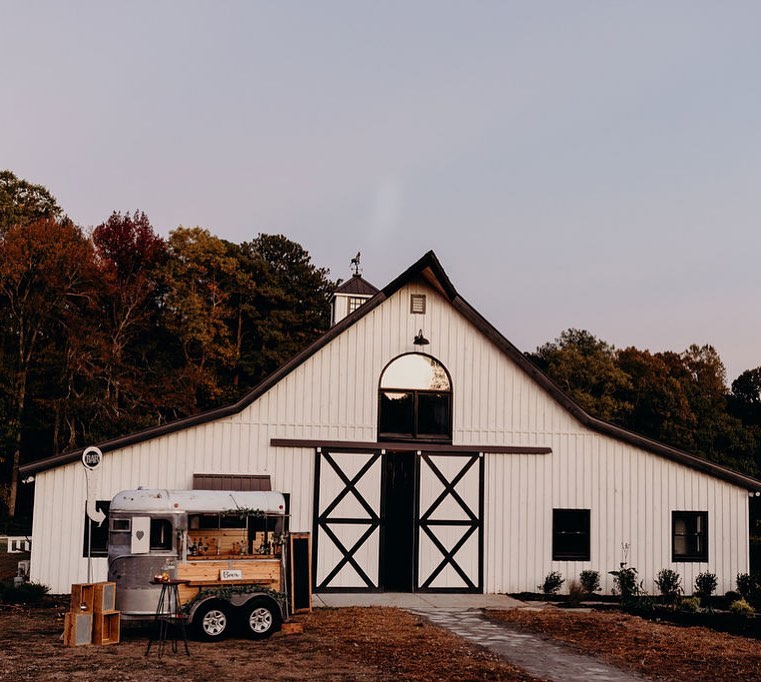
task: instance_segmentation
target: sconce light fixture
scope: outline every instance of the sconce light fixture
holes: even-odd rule
[[[417,346],[426,346],[430,343],[428,339],[423,336],[422,328],[420,329],[417,335],[414,337],[413,344]]]

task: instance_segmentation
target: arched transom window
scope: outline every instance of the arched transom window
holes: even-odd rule
[[[379,405],[379,439],[451,441],[452,429],[452,398],[450,378],[444,366],[432,357],[417,352],[400,356],[387,365],[380,378]]]

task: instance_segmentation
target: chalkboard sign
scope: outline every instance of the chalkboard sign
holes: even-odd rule
[[[289,547],[290,569],[289,573],[290,583],[291,613],[311,611],[312,580],[311,575],[311,539],[309,533],[289,533]]]

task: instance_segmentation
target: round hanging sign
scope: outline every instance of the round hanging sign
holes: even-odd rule
[[[90,446],[83,451],[82,458],[83,465],[90,470],[94,470],[99,467],[103,459],[103,455],[100,449],[94,446]]]

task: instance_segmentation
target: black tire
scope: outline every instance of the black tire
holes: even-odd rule
[[[231,609],[229,605],[224,602],[217,600],[211,600],[202,604],[194,613],[192,622],[194,631],[197,637],[204,641],[219,641],[228,635],[231,629]]]
[[[243,631],[249,638],[257,640],[266,639],[279,630],[281,626],[280,610],[273,601],[264,597],[254,597],[241,608],[241,623]]]

